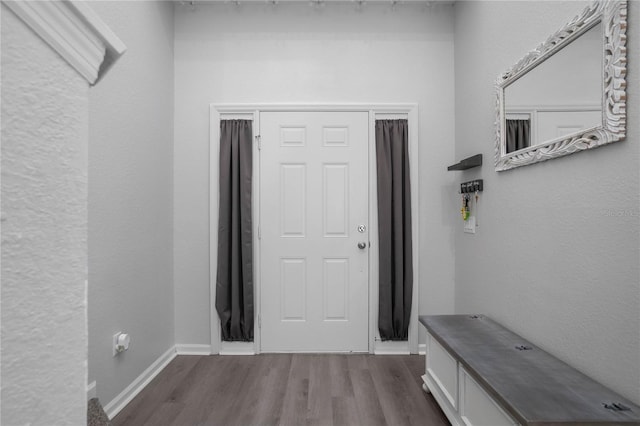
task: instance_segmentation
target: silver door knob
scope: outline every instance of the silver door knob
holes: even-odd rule
[[[366,247],[366,243],[364,242],[359,242],[357,245],[359,249],[365,249]]]

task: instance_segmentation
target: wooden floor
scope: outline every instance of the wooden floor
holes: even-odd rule
[[[255,356],[178,356],[124,409],[112,421],[113,426],[132,426],[261,425],[448,425],[446,418],[432,397],[421,389],[421,376],[424,372],[424,356],[321,355],[317,354],[264,354]]]

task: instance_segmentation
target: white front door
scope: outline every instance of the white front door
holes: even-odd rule
[[[261,149],[260,154],[260,240],[261,348],[262,352],[368,352],[368,247],[369,239],[368,216],[368,151],[369,129],[367,112],[260,112]]]

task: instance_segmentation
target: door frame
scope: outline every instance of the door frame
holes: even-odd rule
[[[210,328],[211,340],[210,353],[225,355],[250,355],[260,353],[261,342],[260,329],[261,300],[260,269],[260,243],[254,244],[254,305],[255,311],[254,342],[225,342],[221,340],[220,325],[215,306],[215,293],[217,269],[217,238],[219,191],[218,179],[219,165],[219,123],[221,119],[250,119],[253,123],[253,197],[252,204],[253,228],[254,242],[258,242],[260,210],[260,175],[259,146],[260,112],[367,112],[369,120],[368,162],[369,190],[369,227],[370,231],[369,270],[369,353],[382,354],[399,354],[418,353],[418,313],[420,280],[419,269],[419,175],[418,171],[419,157],[419,136],[418,105],[414,103],[398,103],[390,104],[380,103],[368,104],[364,103],[328,104],[307,103],[267,104],[250,103],[248,104],[210,104],[210,165],[209,169],[210,279]],[[409,337],[407,342],[381,341],[377,327],[378,305],[378,286],[373,284],[378,282],[378,234],[377,209],[375,138],[375,120],[406,118],[409,122],[409,157],[411,181],[411,190],[413,270],[413,289],[412,308],[409,329]]]

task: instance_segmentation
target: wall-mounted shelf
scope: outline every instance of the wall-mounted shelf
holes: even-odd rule
[[[448,171],[461,170],[465,170],[482,165],[482,154],[479,154],[466,158],[455,164],[448,167],[447,169]]]

